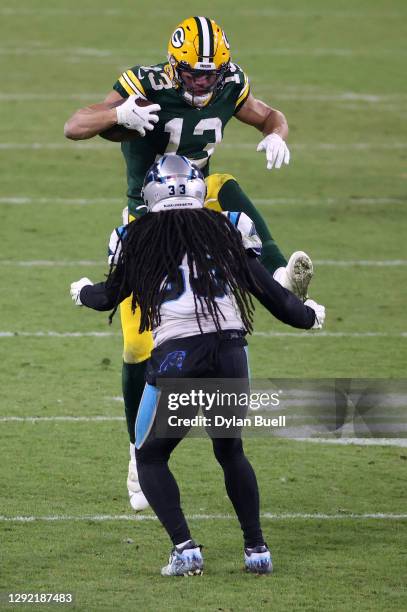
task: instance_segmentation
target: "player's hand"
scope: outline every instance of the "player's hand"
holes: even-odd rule
[[[311,329],[320,329],[323,327],[325,320],[325,307],[317,303],[311,299],[307,299],[304,303],[304,305],[308,306],[315,311],[315,322]]]
[[[161,110],[161,106],[158,104],[149,104],[146,106],[141,106],[137,105],[136,101],[139,97],[135,95],[130,95],[124,103],[116,107],[117,119],[117,123],[124,126],[128,129],[137,131],[143,138],[146,134],[146,130],[152,131],[159,119],[156,113]]]
[[[258,152],[265,151],[267,159],[267,169],[270,170],[274,167],[279,170],[283,162],[288,165],[290,160],[290,152],[284,140],[276,133],[273,133],[268,135],[258,144],[257,149]]]
[[[80,299],[80,295],[81,289],[85,286],[93,285],[92,281],[89,279],[85,277],[84,277],[79,280],[75,282],[71,283],[70,290],[70,294],[75,305],[79,306],[83,305]]]

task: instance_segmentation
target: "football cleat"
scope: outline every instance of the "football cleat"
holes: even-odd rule
[[[296,251],[291,256],[286,267],[281,267],[276,270],[273,275],[274,279],[287,289],[293,292],[297,297],[303,301],[307,300],[308,294],[308,287],[313,275],[313,265],[309,256],[304,251]]]
[[[129,467],[127,483],[130,504],[133,510],[139,512],[148,508],[149,504],[142,491],[140,485],[138,477],[137,466],[136,462],[133,460],[129,460]]]
[[[267,574],[272,572],[273,567],[271,554],[266,544],[251,548],[244,548],[244,556],[245,568],[247,572],[258,574]]]
[[[197,545],[193,540],[190,540],[180,547],[176,545],[171,551],[168,564],[161,569],[161,576],[187,576],[202,575],[203,571],[203,558],[201,552],[201,546]]]

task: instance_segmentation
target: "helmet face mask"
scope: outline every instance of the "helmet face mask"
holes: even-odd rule
[[[146,175],[142,190],[142,196],[147,207],[147,212],[158,212],[178,209],[182,210],[197,209],[203,209],[206,192],[206,186],[201,171],[189,161],[186,157],[172,154],[163,156],[152,165]]]
[[[189,104],[199,107],[206,106],[217,92],[221,90],[224,85],[224,77],[230,63],[229,43],[224,32],[214,21],[204,17],[191,17],[179,24],[172,35],[168,47],[168,73],[175,87]]]

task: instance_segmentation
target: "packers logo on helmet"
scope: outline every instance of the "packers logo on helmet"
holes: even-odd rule
[[[172,81],[175,88],[179,89],[185,100],[193,106],[202,107],[207,105],[216,93],[222,89],[225,75],[230,63],[230,46],[225,33],[214,21],[205,17],[189,17],[177,26],[170,39],[168,47],[168,57],[169,63],[166,69]]]

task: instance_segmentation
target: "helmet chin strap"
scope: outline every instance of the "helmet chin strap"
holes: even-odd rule
[[[209,103],[213,96],[213,92],[209,92],[209,93],[202,96],[195,96],[192,94],[184,90],[182,94],[187,103],[191,105],[199,108],[204,107]]]

